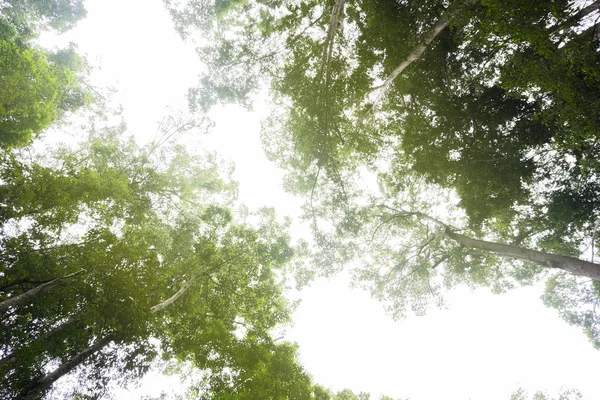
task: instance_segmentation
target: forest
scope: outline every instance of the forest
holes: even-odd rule
[[[600,81],[600,0],[161,0],[159,7],[178,43],[192,54],[193,81],[181,95],[186,108],[160,118],[147,108],[144,118],[158,126],[142,140],[119,99],[118,89],[95,80],[101,67],[74,43],[45,47],[44,42],[76,32],[99,7],[94,0],[0,0],[0,399],[94,399],[131,398],[117,390],[139,384],[163,366],[189,383],[178,393],[160,392],[139,399],[261,399],[368,400],[376,395],[320,380],[302,359],[302,346],[285,337],[300,304],[293,295],[321,279],[347,276],[355,290],[366,291],[397,323],[451,306],[446,299],[459,289],[487,290],[502,299],[523,287],[542,287],[541,302],[586,340],[586,351],[597,356],[600,345]],[[214,112],[232,109],[261,114],[261,149],[282,178],[275,183],[302,205],[296,216],[286,216],[285,206],[270,207],[272,195],[256,188],[253,194],[265,207],[244,206],[245,183],[236,181],[243,160],[229,160],[208,148],[192,145],[215,132]],[[588,398],[578,388],[565,387],[555,394],[541,386],[531,393],[515,385],[506,400],[571,400]],[[135,98],[162,97],[159,89],[185,73],[174,69],[168,74],[140,78],[147,93]],[[132,37],[159,63],[168,59],[167,44],[142,42],[144,32],[130,19]],[[367,376],[373,366],[355,365]],[[431,399],[403,393],[401,399]],[[248,163],[258,156],[245,148]],[[381,391],[379,400],[397,400]],[[555,341],[549,354],[563,345]],[[368,338],[355,349],[370,346]],[[126,59],[115,69],[125,71]]]

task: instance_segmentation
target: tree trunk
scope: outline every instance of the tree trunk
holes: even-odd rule
[[[455,232],[448,228],[445,228],[445,236],[465,247],[484,251],[496,254],[500,256],[512,258],[536,264],[543,267],[560,269],[576,275],[586,277],[595,280],[600,281],[600,264],[597,264],[576,258],[527,249],[516,246],[474,239],[464,235]]]
[[[193,283],[198,277],[192,277],[189,281],[184,284],[175,294],[166,300],[156,305],[151,308],[151,313],[156,313],[162,310],[167,307],[173,303],[186,292]]]
[[[327,76],[331,59],[335,34],[336,29],[339,22],[340,16],[343,10],[346,0],[336,0],[332,8],[330,21],[329,24],[326,39],[324,44],[324,48],[322,56],[320,72],[323,75]]]
[[[98,351],[105,347],[113,340],[114,336],[110,335],[98,341],[58,367],[58,368],[33,382],[17,396],[17,400],[30,400],[39,399],[45,392],[49,390],[53,383],[77,367]],[[172,296],[166,300],[152,307],[149,311],[153,314],[164,309],[172,304],[187,291],[198,277],[197,276],[192,278],[187,282]],[[10,356],[6,359],[9,361]]]
[[[31,348],[32,344],[42,342],[37,348],[48,348],[59,341],[63,341],[59,334],[64,330],[79,324],[79,314],[74,314],[67,319],[67,321],[51,330],[47,331],[27,344],[21,346],[14,349],[12,353],[6,354],[0,359],[0,374],[12,370],[18,359],[19,351],[23,349]]]
[[[388,77],[383,84],[378,95],[373,104],[377,105],[390,88],[393,82],[408,66],[421,57],[426,50],[428,45],[447,27],[450,21],[449,19],[440,18],[436,22],[429,31],[428,31],[423,40],[416,45],[411,52]]]
[[[37,295],[46,291],[62,283],[63,281],[85,272],[85,270],[80,270],[80,271],[60,277],[54,279],[48,282],[31,289],[19,295],[9,298],[5,300],[0,303],[0,315],[4,314],[12,307],[17,307],[24,304],[29,300]]]
[[[53,371],[40,378],[35,381],[20,394],[16,399],[23,400],[32,400],[39,399],[45,392],[49,390],[53,383],[77,367],[95,353],[105,347],[113,340],[111,335],[100,340],[76,355]]]
[[[380,88],[380,92],[373,103],[373,107],[379,103],[390,88],[394,80],[410,65],[422,56],[431,42],[443,31],[460,11],[463,6],[461,5],[454,10],[454,12],[447,12],[435,22],[431,28],[426,33],[421,41],[413,48],[411,52],[388,77]]]

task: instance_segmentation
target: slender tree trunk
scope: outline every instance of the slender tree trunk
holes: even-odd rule
[[[76,326],[79,322],[79,315],[75,314],[68,318],[65,322],[51,330],[47,331],[24,346],[19,347],[14,349],[12,353],[6,354],[0,359],[0,374],[5,373],[13,369],[13,367],[18,359],[19,351],[26,347],[31,347],[32,344],[38,342],[42,342],[41,348],[47,348],[64,339],[59,336],[61,332],[70,327]]]
[[[39,399],[43,394],[49,390],[53,383],[73,370],[97,352],[113,341],[114,337],[111,335],[99,340],[61,365],[53,371],[34,381],[17,396],[17,400],[30,400]],[[149,311],[153,314],[158,312],[166,308],[172,304],[187,291],[198,277],[193,277],[187,282],[172,296],[166,300],[152,307]],[[11,356],[6,357],[7,362],[11,362]]]
[[[151,308],[151,313],[156,313],[162,310],[167,307],[173,303],[187,291],[197,278],[198,277],[192,277],[189,281],[184,284],[175,294],[166,300],[156,305]]]
[[[597,264],[576,258],[527,249],[516,246],[474,239],[464,235],[455,232],[450,229],[446,228],[445,232],[445,236],[453,240],[463,246],[469,248],[476,249],[506,257],[517,259],[528,262],[534,263],[543,267],[560,269],[579,276],[587,277],[594,280],[600,281],[600,264]]]
[[[456,232],[448,225],[436,218],[420,212],[405,211],[384,205],[379,205],[396,213],[397,216],[404,217],[415,216],[432,222],[442,228],[444,236],[467,248],[475,249],[505,257],[517,259],[539,265],[543,267],[560,269],[575,275],[586,277],[595,280],[600,281],[600,264],[590,262],[573,257],[559,255],[528,249],[514,245],[505,244],[475,239]]]
[[[24,304],[32,298],[52,288],[57,286],[62,283],[66,280],[82,273],[86,270],[80,270],[80,271],[57,278],[29,290],[19,295],[9,298],[5,300],[0,303],[0,315],[4,314],[12,307],[16,307],[20,306]]]
[[[375,106],[379,103],[390,88],[395,79],[409,66],[414,62],[421,58],[427,49],[429,45],[449,24],[456,15],[460,13],[461,5],[452,12],[447,12],[439,18],[425,34],[422,40],[413,48],[411,52],[388,77],[380,88],[377,96],[373,104]],[[465,1],[469,4],[469,0]]]
[[[347,0],[336,0],[332,8],[330,21],[329,23],[327,35],[324,46],[322,57],[320,70],[322,75],[328,75],[328,71],[331,59],[335,34],[339,20],[345,4]]]
[[[105,347],[114,339],[111,335],[98,341],[73,357],[68,361],[59,366],[58,368],[35,381],[20,394],[17,398],[19,400],[33,400],[38,399],[48,390],[49,390],[53,383],[74,369],[98,351]]]
[[[387,78],[380,89],[379,93],[373,104],[377,105],[390,88],[395,79],[410,65],[421,57],[426,50],[428,45],[449,25],[450,19],[440,18],[436,22],[427,33],[421,42],[416,45],[410,53]]]

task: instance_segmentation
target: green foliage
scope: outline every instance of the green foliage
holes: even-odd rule
[[[110,344],[75,365],[91,385],[80,387],[80,395],[97,396],[117,376],[116,384],[132,383],[146,372],[159,353],[168,358],[191,361],[195,368],[205,371],[206,379],[198,389],[204,398],[310,398],[311,379],[297,363],[294,345],[273,342],[269,332],[289,319],[289,306],[282,296],[281,271],[295,254],[284,226],[277,223],[273,211],[265,210],[255,217],[259,222],[253,226],[234,216],[224,203],[235,196],[235,185],[223,172],[214,156],[189,155],[182,146],[161,147],[154,144],[141,148],[131,140],[121,140],[122,127],[96,132],[76,150],[62,149],[41,160],[28,161],[19,153],[4,154],[0,168],[2,195],[0,278],[0,300],[11,299],[56,278],[84,269],[78,274],[8,310],[1,321],[0,340],[1,398],[16,398],[38,385],[48,366],[67,363],[99,339],[109,338]],[[161,340],[158,348],[149,338]],[[187,286],[178,298],[173,296]]]
[[[444,30],[417,61],[394,81],[394,86],[383,103],[372,105],[377,86],[412,50],[432,24],[447,13],[443,2],[359,2],[346,5],[340,16],[347,23],[333,32],[331,57],[326,50],[331,7],[314,2],[298,5],[290,1],[267,10],[260,1],[227,10],[216,31],[210,20],[219,14],[204,2],[190,2],[171,12],[185,12],[189,19],[174,18],[179,29],[198,29],[204,34],[214,35],[209,46],[200,48],[200,55],[210,68],[198,87],[190,91],[190,102],[203,110],[220,101],[246,103],[254,87],[262,82],[270,82],[280,108],[264,136],[269,151],[290,174],[292,191],[311,193],[317,165],[321,179],[341,180],[339,176],[363,163],[396,179],[395,165],[407,165],[430,182],[456,191],[473,229],[492,223],[501,228],[526,217],[522,225],[540,225],[536,230],[549,232],[540,244],[573,236],[562,227],[584,228],[597,212],[597,145],[597,42],[593,27],[580,28],[594,13],[574,11],[568,2],[545,1],[527,5],[493,1],[457,3],[448,8],[457,15],[452,28]],[[532,216],[519,212],[524,207],[532,208]],[[194,13],[202,3],[205,14]],[[569,217],[564,210],[575,209]]]
[[[36,38],[41,30],[50,27],[60,30],[70,29],[78,19],[86,15],[80,1],[30,1],[24,0],[9,2],[0,6],[0,83],[3,89],[0,95],[0,147],[6,149],[22,147],[30,143],[34,137],[66,113],[76,110],[91,101],[91,97],[82,86],[80,81],[86,68],[84,59],[77,54],[74,46],[52,52],[40,48],[32,44],[32,40]]]
[[[35,48],[21,48],[13,41],[0,40],[0,79],[3,89],[0,95],[0,145],[4,148],[21,147],[29,143],[34,135],[46,128],[63,113],[81,107],[87,100],[85,93],[80,89],[76,74],[82,67],[81,60],[72,49],[51,55]]]
[[[355,278],[399,316],[409,309],[422,314],[431,302],[442,304],[442,291],[459,284],[490,286],[497,293],[521,284],[533,284],[549,274],[548,268],[460,246],[445,234],[447,229],[427,216],[447,222],[449,230],[484,240],[577,257],[587,245],[600,211],[598,118],[600,86],[596,3],[576,5],[567,1],[439,1],[277,2],[269,8],[259,0],[218,13],[208,2],[188,1],[177,10],[167,3],[174,15],[177,28],[189,35],[196,30],[213,39],[198,52],[208,67],[198,86],[190,91],[191,108],[205,110],[220,102],[238,102],[247,105],[252,91],[267,83],[273,94],[273,114],[264,124],[263,139],[268,156],[286,170],[285,189],[306,195],[305,217],[312,222],[315,239],[313,267],[319,271],[302,271],[302,281],[317,273],[330,274],[358,257],[361,266],[354,270]],[[598,299],[589,286],[580,282],[582,292],[566,277],[555,277],[560,282],[545,299],[569,321],[583,327],[597,343],[597,317],[586,307]],[[450,17],[449,25],[387,87],[381,83],[416,50],[434,25]],[[200,3],[206,13],[197,13]],[[380,188],[369,189],[376,181]]]
[[[11,20],[13,24],[37,31],[50,28],[54,29],[60,32],[68,30],[74,27],[76,23],[86,15],[86,11],[83,5],[83,0],[10,0],[3,2],[0,6],[0,11]]]
[[[367,393],[363,392],[356,394],[348,389],[344,389],[335,393],[330,390],[323,387],[319,385],[316,385],[314,391],[314,399],[317,400],[368,400],[372,397]],[[378,399],[383,400],[395,400],[388,396],[383,395]]]
[[[600,349],[600,317],[596,311],[600,300],[600,283],[597,281],[583,281],[575,279],[572,277],[553,277],[547,281],[546,287],[546,291],[542,298],[545,304],[558,310],[563,318],[570,324],[575,326],[582,327],[585,333],[595,348]]]
[[[561,389],[561,390],[557,397],[551,397],[545,392],[539,391],[533,394],[531,398],[528,395],[527,391],[520,389],[512,394],[510,400],[529,400],[527,399],[536,400],[582,400],[582,395],[578,390],[570,389]]]

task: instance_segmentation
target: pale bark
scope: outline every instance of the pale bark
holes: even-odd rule
[[[113,336],[108,336],[101,339],[72,358],[58,367],[53,371],[38,379],[31,383],[17,398],[19,400],[30,400],[39,399],[45,392],[49,390],[53,383],[77,367],[97,352],[109,344],[113,340]],[[153,314],[159,312],[172,304],[186,292],[198,277],[193,277],[180,288],[178,292],[166,300],[152,307],[149,311]]]
[[[410,53],[387,78],[381,87],[378,95],[373,104],[376,105],[380,102],[389,89],[396,78],[410,65],[422,56],[431,42],[449,25],[451,19],[439,18],[426,34],[422,41],[417,44]]]
[[[192,277],[189,281],[184,284],[175,294],[166,300],[156,305],[151,308],[151,313],[156,313],[162,310],[167,307],[173,303],[186,292],[197,278],[198,277]]]
[[[16,296],[8,298],[0,303],[0,315],[4,314],[8,310],[12,307],[17,307],[22,305],[34,297],[52,288],[57,286],[70,278],[85,272],[85,270],[79,270],[79,271],[60,277],[54,279],[50,281],[29,290],[28,291]]]
[[[325,41],[323,53],[321,63],[321,74],[327,75],[331,59],[333,48],[333,44],[336,30],[339,22],[340,16],[343,10],[346,0],[336,0],[332,8],[330,22],[329,21],[327,36]]]
[[[524,248],[516,246],[474,239],[445,228],[445,236],[465,247],[491,253],[504,257],[512,258],[536,264],[543,267],[560,269],[576,275],[581,276],[600,281],[600,264],[597,264],[576,258],[548,253]]]
[[[53,371],[35,381],[18,396],[17,399],[22,400],[33,400],[41,398],[46,391],[49,390],[53,383],[74,369],[81,364],[91,356],[109,344],[114,339],[110,336],[100,339],[100,340],[76,355],[66,362],[61,365]]]
[[[426,214],[419,212],[406,211],[383,205],[379,205],[392,211],[399,217],[415,217],[425,219],[437,225],[443,229],[444,236],[454,241],[458,244],[464,247],[494,254],[503,257],[511,258],[533,263],[546,268],[552,268],[559,269],[577,275],[600,281],[600,264],[590,262],[573,257],[565,256],[534,250],[528,249],[514,245],[505,244],[476,239],[470,237],[456,232],[450,226],[439,220]]]

